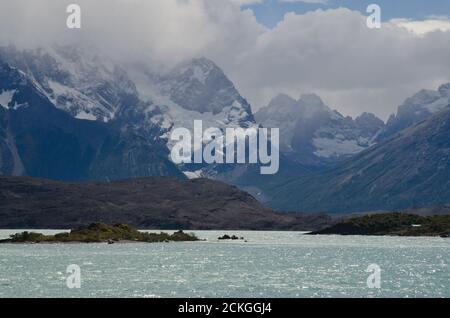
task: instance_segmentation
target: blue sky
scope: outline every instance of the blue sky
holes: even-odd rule
[[[290,12],[303,13],[320,9],[334,8],[341,7],[345,7],[365,13],[368,5],[372,3],[378,4],[382,9],[382,20],[388,20],[395,18],[405,18],[417,20],[423,20],[430,16],[450,16],[450,1],[448,0],[353,0],[323,0],[327,4],[313,3],[306,3],[301,1],[293,2],[284,2],[281,0],[262,0],[264,3],[244,6],[252,9],[258,21],[268,27],[274,27],[277,23],[281,21],[285,13]],[[314,3],[314,0],[309,1]]]

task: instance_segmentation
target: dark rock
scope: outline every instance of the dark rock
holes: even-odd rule
[[[235,235],[233,235],[231,236],[226,234],[218,238],[220,240],[243,240],[242,236],[241,238],[240,238]]]

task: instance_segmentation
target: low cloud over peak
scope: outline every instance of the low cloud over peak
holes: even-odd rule
[[[435,17],[425,21],[395,20],[384,23],[381,29],[373,30],[366,27],[366,17],[359,12],[344,8],[314,11],[304,14],[287,13],[279,24],[271,30],[258,23],[251,9],[241,9],[242,1],[202,0],[136,0],[132,1],[114,0],[77,1],[82,9],[82,30],[70,30],[65,27],[67,5],[74,1],[46,0],[3,0],[0,15],[0,46],[12,43],[22,48],[55,43],[97,46],[115,58],[126,62],[141,61],[171,65],[192,57],[207,56],[220,65],[256,110],[265,105],[280,92],[295,96],[315,91],[327,103],[346,115],[357,115],[367,111],[386,118],[403,100],[421,88],[435,89],[439,84],[450,81],[450,26],[448,19]]]

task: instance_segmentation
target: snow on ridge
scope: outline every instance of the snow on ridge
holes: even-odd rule
[[[205,58],[196,58],[198,59],[193,59],[182,64],[177,67],[173,70],[179,75],[181,75],[187,72],[190,72],[190,80],[196,80],[202,84],[205,85],[207,79],[211,72],[215,66],[213,62]]]
[[[96,121],[97,119],[97,117],[91,113],[88,113],[84,111],[81,111],[74,117],[78,119],[85,120]]]
[[[401,107],[406,107],[415,109],[415,113],[420,113],[420,110],[425,110],[433,114],[441,110],[445,107],[450,104],[450,90],[447,89],[448,84],[440,86],[437,91],[433,90],[428,90],[424,89],[420,91],[411,97],[405,100],[405,101]]]
[[[0,95],[0,106],[1,106],[6,109],[9,109],[9,105],[11,102],[15,93],[16,93],[16,90],[6,90],[8,91],[3,91]]]
[[[193,71],[193,75],[192,73],[191,79],[196,80],[203,84],[203,86],[206,82],[207,77],[209,74],[209,72],[204,72],[204,71],[201,67],[197,66],[194,66]]]
[[[314,138],[313,143],[316,148],[315,155],[319,157],[329,158],[344,155],[349,155],[356,154],[366,149],[366,148],[360,145],[357,140],[351,139],[352,140],[335,138],[334,139],[326,138]]]
[[[47,93],[46,95],[50,100],[56,107],[69,112],[77,118],[79,119],[98,120],[97,116],[93,115],[92,112],[99,104],[99,102],[92,99],[78,90],[54,81],[48,79],[48,84],[53,93]],[[108,117],[101,118],[106,122],[114,118],[114,114],[109,112]],[[76,113],[70,112],[71,108],[76,108]],[[64,99],[64,102],[60,101]],[[102,110],[105,107],[101,107]]]
[[[167,146],[171,149],[173,145],[169,138],[172,129],[183,127],[192,130],[193,126],[194,120],[202,120],[204,129],[212,127],[216,127],[223,130],[227,127],[235,128],[240,127],[251,114],[247,112],[244,105],[236,98],[229,98],[229,105],[222,108],[220,112],[214,114],[212,111],[202,112],[195,110],[186,108],[179,104],[171,98],[170,93],[172,82],[163,77],[163,78],[149,70],[141,67],[130,67],[127,71],[128,76],[135,84],[139,97],[145,102],[149,102],[150,107],[158,107],[162,113],[149,118],[154,124],[158,124],[162,130],[161,138],[169,140]],[[214,67],[214,63],[207,60],[198,59],[187,63],[170,73],[183,74],[188,70],[193,72],[190,76],[190,80],[197,80],[201,82],[207,79],[200,76],[201,75],[207,76]],[[246,126],[258,126],[253,122],[248,122]],[[182,90],[183,88],[177,87]]]
[[[433,102],[424,106],[429,112],[434,113],[435,113],[441,110],[450,104],[450,97],[446,97],[448,98],[440,98]]]
[[[183,172],[188,179],[195,179],[202,178],[203,176],[202,170],[198,170],[194,171],[183,171]]]

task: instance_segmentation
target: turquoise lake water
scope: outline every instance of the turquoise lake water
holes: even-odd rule
[[[194,231],[197,236],[208,241],[203,242],[147,244],[78,244],[26,245],[8,244],[0,245],[0,297],[450,297],[450,239],[353,236],[310,236],[297,232]],[[67,266],[77,264],[81,271],[81,288],[69,289],[66,284]],[[377,264],[381,270],[380,277],[381,288],[368,288],[367,279],[370,274],[366,270],[370,264]],[[233,234],[244,237],[247,241],[220,242],[216,239],[223,234]],[[18,231],[0,230],[0,239]],[[35,231],[39,232],[54,233],[54,231]]]

